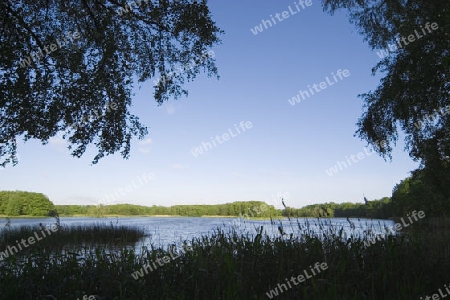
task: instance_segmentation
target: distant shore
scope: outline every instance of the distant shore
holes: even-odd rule
[[[127,217],[131,218],[136,217],[136,218],[141,217],[147,217],[152,218],[150,217],[161,218],[238,218],[241,216],[227,216],[215,215],[193,216],[169,215],[104,215],[100,216],[84,215],[60,215],[59,217],[69,218],[72,217],[77,218],[81,217],[86,218],[97,218],[120,217]],[[51,219],[55,217],[43,216],[30,216],[26,215],[20,216],[6,216],[0,215],[0,219],[10,218],[11,219],[39,219],[46,218]],[[244,219],[259,220],[270,220],[270,217],[243,217]],[[286,217],[274,217],[272,219],[283,219]]]

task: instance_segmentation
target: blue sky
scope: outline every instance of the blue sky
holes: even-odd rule
[[[363,193],[369,200],[391,195],[393,187],[418,166],[403,150],[403,141],[394,150],[392,162],[386,162],[376,154],[368,152],[366,143],[353,136],[363,103],[356,95],[377,88],[380,77],[371,76],[371,69],[380,59],[374,50],[370,49],[342,12],[331,16],[322,11],[321,2],[312,0],[310,7],[293,1],[224,1],[214,0],[209,2],[213,17],[225,33],[222,37],[223,43],[213,48],[221,80],[200,75],[194,82],[186,84],[190,95],[157,107],[152,95],[152,80],[136,88],[132,110],[150,130],[145,141],[134,141],[130,159],[124,160],[118,155],[106,157],[96,165],[89,164],[96,153],[92,146],[81,159],[71,157],[64,141],[54,137],[47,146],[34,141],[19,144],[20,163],[0,171],[0,190],[24,190],[44,193],[56,204],[99,204],[129,203],[145,205],[210,204],[238,201],[261,200],[281,208],[279,201],[275,200],[277,194],[284,194],[286,204],[293,207],[326,202],[362,202]],[[283,10],[288,17],[255,35],[251,29]],[[289,99],[321,82],[323,88],[298,103],[291,105]],[[211,142],[211,148],[201,154],[193,155],[193,149]],[[228,140],[212,143],[211,139],[228,132]],[[333,77],[346,70],[347,77]]]

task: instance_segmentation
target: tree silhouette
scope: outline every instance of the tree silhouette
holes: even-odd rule
[[[383,1],[337,0],[323,0],[324,9],[332,14],[337,10],[344,9],[348,11],[350,20],[373,49],[385,49],[382,60],[371,70],[374,74],[378,72],[384,75],[375,91],[370,91],[359,96],[365,101],[364,111],[358,122],[357,136],[369,142],[382,157],[391,159],[392,145],[396,144],[400,132],[405,133],[406,149],[412,158],[421,163],[420,170],[424,170],[424,180],[450,199],[450,46],[450,1],[430,0],[408,0],[404,1],[392,0]]]
[[[129,158],[131,137],[144,138],[148,129],[141,124],[138,117],[130,113],[129,109],[132,104],[131,88],[156,77],[153,97],[159,105],[171,98],[177,99],[188,92],[182,86],[187,81],[193,80],[201,71],[218,77],[210,48],[221,41],[218,37],[222,32],[212,20],[206,1],[170,0],[141,1],[139,6],[130,6],[124,0],[14,1],[7,0],[0,2],[2,28],[0,32],[0,165],[17,164],[17,139],[36,139],[45,144],[59,132],[67,140],[73,156],[82,157],[88,145],[94,144],[99,151],[92,162],[96,163],[103,157],[120,151],[123,158]]]

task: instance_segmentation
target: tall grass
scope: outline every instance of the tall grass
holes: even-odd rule
[[[101,224],[91,224],[87,225],[78,225],[72,226],[62,225],[56,225],[58,229],[56,232],[51,231],[49,235],[44,226],[32,226],[6,227],[0,230],[0,252],[10,246],[14,246],[23,239],[27,240],[30,237],[34,237],[36,233],[42,240],[36,241],[34,244],[22,250],[26,251],[34,248],[38,248],[50,250],[54,249],[58,250],[65,247],[105,245],[120,246],[131,244],[135,244],[145,236],[143,229],[112,224],[108,226]],[[45,238],[43,238],[42,230],[45,234]]]
[[[0,265],[0,299],[42,299],[46,294],[61,299],[81,299],[83,295],[97,295],[101,299],[268,299],[266,293],[293,276],[297,276],[317,262],[327,262],[328,269],[282,293],[276,299],[416,299],[432,294],[449,282],[448,271],[450,265],[449,236],[416,234],[392,236],[387,235],[369,247],[364,246],[365,237],[345,236],[344,230],[335,228],[331,230],[324,224],[316,224],[322,227],[322,231],[312,231],[310,227],[298,221],[290,224],[299,234],[284,234],[284,228],[278,228],[281,234],[275,237],[267,235],[263,227],[256,228],[254,234],[218,229],[211,233],[185,242],[192,250],[136,280],[130,275],[150,262],[170,254],[166,248],[159,248],[149,245],[137,253],[132,248],[111,251],[110,247],[99,247],[93,252],[82,248],[73,252],[55,255],[42,251],[33,251],[25,261],[9,260]]]

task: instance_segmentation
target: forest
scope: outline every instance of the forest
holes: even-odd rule
[[[394,186],[391,197],[384,197],[381,199],[368,201],[364,203],[354,203],[346,202],[338,204],[333,202],[309,205],[299,209],[287,207],[283,210],[283,216],[288,217],[350,217],[382,219],[387,219],[393,217],[401,217],[414,210],[421,210],[427,212],[427,216],[438,217],[446,217],[450,211],[450,203],[443,194],[443,190],[438,190],[425,183],[423,171],[417,169],[413,174]]]
[[[428,216],[445,217],[450,210],[450,205],[441,194],[437,192],[423,182],[421,172],[415,172],[413,175],[403,180],[393,188],[392,196],[358,203],[345,202],[341,203],[330,202],[310,205],[299,208],[286,206],[281,210],[262,201],[241,201],[223,204],[199,205],[149,206],[126,204],[104,205],[54,205],[45,194],[22,191],[0,191],[0,215],[17,217],[22,216],[54,216],[56,212],[60,216],[82,216],[99,217],[115,215],[120,216],[179,216],[188,217],[219,216],[253,218],[277,218],[281,217],[298,218],[306,217],[321,218],[364,218],[385,219],[402,216],[413,210],[421,210],[426,211]]]
[[[31,216],[35,217],[42,216],[51,216],[55,209],[54,204],[50,201],[48,197],[41,193],[30,192],[22,191],[0,191],[0,215],[11,216],[17,217],[20,216]]]
[[[211,205],[176,205],[168,207],[162,206],[146,206],[127,204],[103,205],[57,205],[55,206],[60,216],[86,216],[99,217],[111,215],[140,216],[176,216],[191,217],[214,216],[253,218],[305,217],[323,218],[342,217],[379,218],[388,218],[392,216],[391,211],[391,198],[385,197],[380,200],[368,201],[367,206],[363,203],[352,203],[348,202],[339,204],[331,202],[329,203],[309,205],[301,208],[297,208],[287,207],[281,210],[276,208],[261,201],[242,201],[230,203]]]
[[[281,211],[272,206],[268,205],[261,201],[241,201],[231,203],[211,205],[176,205],[168,207],[162,206],[146,206],[127,204],[103,205],[90,205],[86,206],[80,205],[57,205],[55,206],[60,216],[94,216],[99,217],[109,215],[144,216],[159,216],[163,215],[174,216],[192,217],[211,216],[236,216],[260,218],[275,217],[281,216]]]

